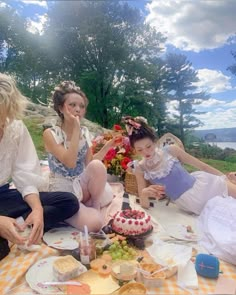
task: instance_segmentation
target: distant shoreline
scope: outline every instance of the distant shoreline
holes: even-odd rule
[[[205,142],[213,146],[216,146],[223,149],[228,148],[230,148],[236,150],[236,141],[232,142],[233,141],[229,142],[207,142],[207,141]]]

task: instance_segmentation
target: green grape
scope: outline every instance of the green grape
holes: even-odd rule
[[[127,245],[127,241],[125,240],[124,239],[121,243],[123,247],[124,246]]]
[[[131,248],[129,248],[128,251],[131,255],[133,253],[133,249]]]
[[[125,254],[121,257],[125,260],[129,260],[129,256],[126,254]]]
[[[126,245],[122,248],[127,252],[129,248],[127,245]]]
[[[114,244],[114,245],[119,246],[120,245],[119,241],[115,241]]]
[[[109,250],[115,250],[116,249],[116,245],[115,244],[111,244],[109,248]]]

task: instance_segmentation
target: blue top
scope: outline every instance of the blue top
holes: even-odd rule
[[[74,168],[69,168],[59,161],[55,156],[50,153],[48,153],[48,159],[50,171],[55,174],[58,174],[65,177],[74,177],[79,175],[84,171],[85,167],[85,161],[88,148],[91,146],[91,142],[89,136],[89,132],[87,128],[85,127],[81,127],[81,138],[79,144],[79,149],[77,159],[76,167]],[[69,148],[68,147],[69,142],[66,139],[66,135],[62,129],[58,126],[55,126],[49,129],[54,137],[54,138],[58,144],[62,144],[65,148]]]
[[[161,184],[165,185],[165,191],[167,196],[172,200],[176,200],[184,193],[191,188],[192,188],[196,180],[195,177],[190,174],[184,169],[180,163],[181,162],[174,162],[174,163],[171,170],[167,176],[160,178],[157,177],[153,179],[149,179],[150,184]]]
[[[167,196],[172,200],[176,200],[184,193],[188,190],[192,188],[196,180],[194,176],[187,172],[187,171],[181,164],[178,159],[172,156],[169,152],[169,147],[164,147],[166,148],[160,149],[156,148],[154,156],[150,159],[143,159],[139,165],[141,169],[144,173],[144,178],[152,184],[161,184],[165,186],[165,191]]]

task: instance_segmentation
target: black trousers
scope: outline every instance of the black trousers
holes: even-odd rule
[[[40,192],[40,198],[44,212],[44,232],[56,226],[60,222],[74,215],[79,209],[79,204],[77,199],[72,193],[62,192]],[[23,199],[20,193],[15,189],[9,189],[8,185],[0,187],[0,215],[15,218],[22,216],[25,220],[30,213],[31,213],[31,209],[27,203]],[[5,243],[4,239],[0,238],[0,244]],[[0,251],[0,260],[1,258],[1,249]]]

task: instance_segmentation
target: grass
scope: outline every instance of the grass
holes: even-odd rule
[[[32,119],[25,118],[24,121],[31,135],[37,151],[40,160],[41,159],[45,159],[47,156],[44,148],[42,136],[43,130],[42,124],[44,120],[36,118]],[[232,171],[236,171],[236,163],[226,161],[209,159],[199,159],[206,163],[210,165],[224,173],[230,172]],[[196,171],[197,170],[188,165],[185,165],[186,169],[190,172]]]
[[[200,160],[217,169],[223,173],[227,173],[229,172],[236,171],[236,163],[233,163],[225,161],[219,160],[207,159],[203,159],[201,158]],[[191,172],[198,170],[192,167],[193,166],[186,165],[185,164],[186,169],[190,172]]]
[[[25,117],[24,122],[28,129],[33,141],[37,151],[39,159],[45,159],[46,157],[46,152],[44,148],[43,140],[42,136],[43,130],[42,124],[44,120],[37,118],[26,118]]]

